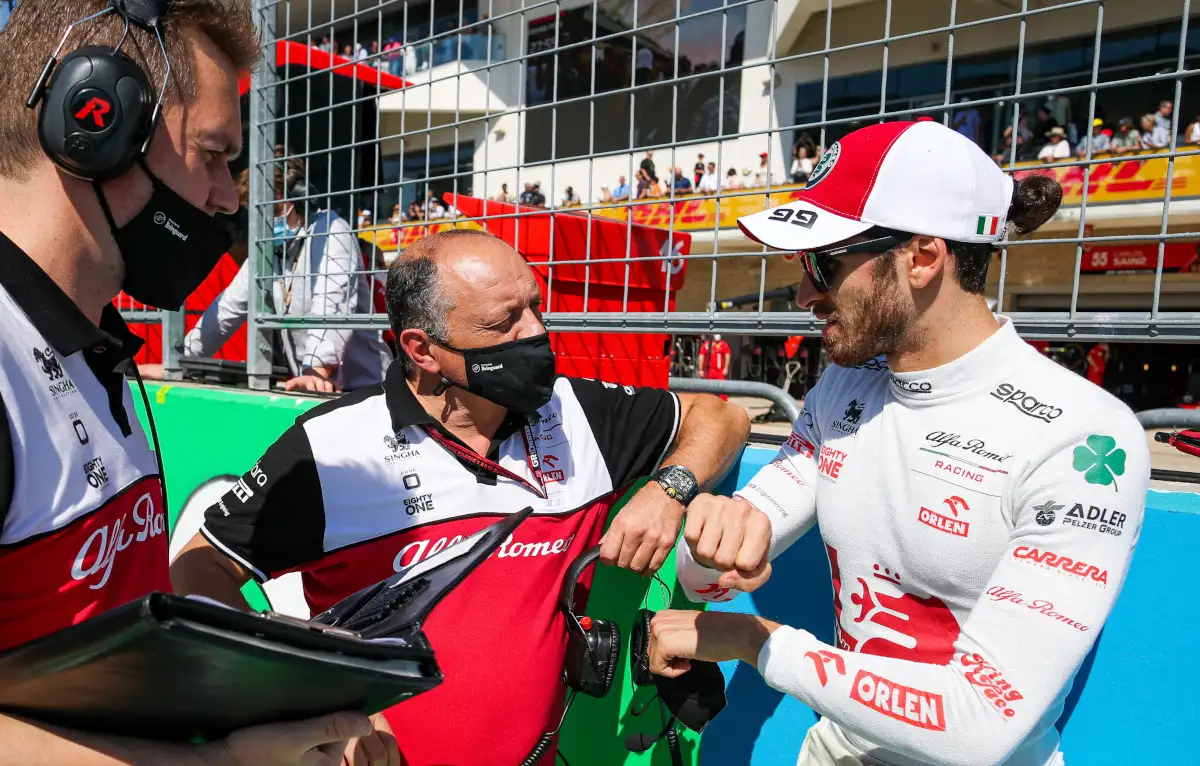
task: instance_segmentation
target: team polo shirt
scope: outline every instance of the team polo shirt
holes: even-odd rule
[[[0,233],[0,571],[0,649],[9,648],[72,625],[154,590],[170,591],[167,536],[157,464],[137,418],[123,371],[142,344],[111,305],[104,310],[99,327],[91,323],[40,267]]]
[[[520,764],[540,736],[557,726],[565,696],[562,676],[567,634],[557,599],[568,565],[599,541],[610,508],[634,480],[656,468],[676,436],[680,413],[678,397],[666,391],[559,377],[550,402],[531,417],[509,415],[496,435],[486,457],[478,455],[431,418],[414,397],[398,365],[390,367],[384,383],[349,394],[301,416],[219,502],[207,510],[202,531],[208,541],[264,580],[299,570],[311,612],[321,612],[350,594],[404,570],[510,514],[531,505],[535,511],[489,558],[437,606],[424,627],[446,679],[442,685],[386,712],[409,766]],[[580,582],[584,593],[590,584],[590,570]]]

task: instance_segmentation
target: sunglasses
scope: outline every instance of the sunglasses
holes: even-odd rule
[[[811,251],[800,251],[798,255],[802,269],[815,288],[822,293],[829,292],[838,272],[839,259],[846,256],[860,254],[881,255],[912,239],[914,235],[892,230],[876,230],[881,236],[853,244]]]

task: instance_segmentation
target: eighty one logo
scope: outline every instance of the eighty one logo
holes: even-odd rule
[[[89,589],[96,590],[103,588],[109,581],[117,554],[136,542],[140,543],[164,533],[166,529],[163,513],[155,508],[153,499],[149,493],[142,495],[134,505],[131,515],[136,532],[126,532],[125,527],[128,516],[124,514],[116,519],[112,524],[98,528],[89,536],[76,556],[71,569],[72,577],[76,580],[88,580],[99,574],[99,579],[89,584]]]

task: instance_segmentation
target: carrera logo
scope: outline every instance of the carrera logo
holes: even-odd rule
[[[898,721],[927,730],[946,731],[943,699],[941,695],[898,684],[864,670],[859,670],[851,689],[851,698],[860,703]]]
[[[788,447],[794,450],[801,456],[805,458],[811,458],[815,451],[815,445],[810,442],[794,430],[787,439],[786,444]]]
[[[925,394],[932,393],[932,385],[929,381],[909,380],[902,379],[893,374],[891,374],[891,381],[894,387],[906,393],[913,394]]]
[[[1104,587],[1108,585],[1108,572],[1095,566],[1050,551],[1042,551],[1037,548],[1028,546],[1019,546],[1012,554],[1015,559],[1026,561],[1075,576],[1088,581],[1097,583]]]
[[[118,554],[133,545],[163,534],[166,528],[162,512],[155,510],[153,497],[148,493],[142,495],[136,502],[128,515],[122,515],[109,525],[99,527],[88,537],[75,557],[71,569],[72,578],[79,581],[95,580],[87,586],[93,590],[99,590],[108,583]],[[126,519],[131,516],[136,531],[125,532]]]
[[[1063,410],[1053,405],[1041,402],[1034,396],[1007,383],[1001,383],[990,395],[995,398],[1006,403],[1010,404],[1026,415],[1049,423],[1061,416]]]

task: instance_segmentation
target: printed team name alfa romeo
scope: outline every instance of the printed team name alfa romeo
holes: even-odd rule
[[[511,533],[502,545],[490,555],[499,558],[537,557],[560,555],[569,549],[575,535],[554,540],[535,542],[517,542]],[[462,534],[448,538],[444,536],[435,540],[425,540],[415,541],[403,546],[393,559],[393,568],[395,572],[402,572],[420,562],[465,539]]]
[[[129,512],[121,514],[110,524],[96,528],[86,540],[74,559],[71,569],[72,578],[79,581],[89,581],[88,588],[98,591],[108,583],[118,554],[136,543],[141,543],[163,534],[167,530],[162,511],[155,508],[154,500],[149,492],[140,496]],[[126,519],[132,517],[134,531],[126,531]]]

